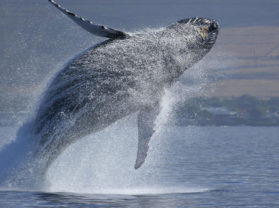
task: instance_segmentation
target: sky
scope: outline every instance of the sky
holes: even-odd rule
[[[104,39],[95,37],[81,29],[64,16],[45,0],[0,0],[0,53],[1,57],[0,66],[0,97],[4,95],[15,96],[19,94],[29,96],[32,94],[40,94],[42,90],[41,86],[46,84],[51,76],[73,57],[79,53]],[[167,26],[172,23],[183,18],[199,16],[212,18],[218,20],[221,28],[229,28],[253,26],[279,26],[279,0],[139,0],[57,0],[57,2],[72,11],[86,18],[105,25],[127,31],[139,31],[146,28],[153,28]]]

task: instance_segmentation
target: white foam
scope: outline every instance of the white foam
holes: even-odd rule
[[[84,190],[83,194],[91,194],[110,195],[153,195],[168,194],[172,194],[199,193],[210,191],[210,189],[206,188],[189,188],[169,187],[136,187],[134,188],[125,188],[121,189],[113,188],[108,188],[92,190]],[[62,189],[61,192],[65,192]]]
[[[140,169],[136,170],[133,167],[136,159],[137,143],[136,113],[122,120],[102,131],[84,138],[71,146],[63,152],[57,160],[53,163],[48,172],[46,178],[46,182],[43,190],[49,192],[64,192],[94,194],[136,195],[187,193],[195,193],[209,191],[209,188],[204,188],[196,187],[192,185],[188,185],[176,183],[168,184],[170,182],[165,180],[160,172],[164,169],[164,160],[169,159],[164,156],[165,146],[170,143],[165,135],[165,128],[160,128],[160,132],[157,133],[151,142],[151,147],[146,162]]]

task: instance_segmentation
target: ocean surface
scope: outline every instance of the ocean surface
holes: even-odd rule
[[[50,167],[41,186],[35,190],[28,185],[18,188],[0,187],[0,208],[45,207],[141,207],[175,208],[187,207],[191,208],[222,207],[279,207],[279,127],[249,127],[245,126],[233,127],[180,127],[161,125],[151,141],[151,147],[145,164],[138,170],[134,170],[137,148],[137,137],[136,116],[132,115],[99,132],[88,136],[69,146]],[[0,5],[1,18],[0,25],[0,33],[1,43],[0,54],[2,58],[0,65],[0,92],[7,110],[9,106],[21,110],[21,103],[25,106],[26,113],[35,113],[36,111],[32,105],[38,101],[50,78],[77,54],[102,40],[82,30],[51,6],[47,1],[27,0],[1,0]],[[278,14],[279,5],[277,0],[240,0],[184,1],[180,0],[170,1],[163,0],[145,1],[116,0],[96,1],[83,0],[81,3],[73,0],[57,0],[70,10],[98,23],[126,31],[133,32],[166,26],[176,21],[187,17],[200,16],[217,19],[222,28],[258,26],[277,26],[279,21]],[[177,92],[166,98],[167,102],[173,102],[170,97],[175,100],[199,95],[201,86],[206,84],[206,66],[216,67],[225,66],[227,64],[213,59],[211,65],[206,61],[183,77],[183,81],[192,84],[186,88],[179,86]],[[17,115],[10,121],[6,112],[1,112],[0,117],[0,153],[4,146],[14,140],[22,119]],[[28,102],[23,99],[14,100],[13,98],[27,97]],[[0,166],[0,173],[5,170],[5,166]],[[30,176],[29,182],[38,179]]]
[[[136,154],[137,140],[137,129],[132,125],[135,120],[132,115],[128,120],[120,121],[103,131],[85,138],[70,146],[54,163],[49,170],[46,177],[46,185],[39,190],[31,190],[27,187],[19,190],[9,189],[2,187],[0,193],[0,207],[6,208],[37,207],[155,207],[241,207],[279,207],[279,127],[249,127],[245,126],[233,127],[185,127],[163,126],[154,136],[146,163],[138,170],[133,169]],[[10,142],[14,137],[15,127],[0,127],[1,145]]]

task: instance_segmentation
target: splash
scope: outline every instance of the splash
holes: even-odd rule
[[[28,131],[30,127],[26,124],[18,134],[18,138],[23,138],[14,141],[7,147],[8,153],[5,150],[1,152],[1,156],[7,154],[6,157],[9,157],[9,162],[5,161],[1,169],[9,170],[4,177],[8,177],[4,184],[6,188],[15,189],[33,189],[51,192],[68,192],[98,194],[128,194],[132,195],[153,194],[184,193],[191,193],[209,191],[205,188],[198,188],[192,185],[188,185],[184,187],[177,187],[173,185],[164,184],[160,176],[158,167],[166,158],[162,157],[164,154],[162,146],[166,145],[162,136],[168,123],[171,122],[173,108],[182,99],[180,95],[188,94],[184,100],[192,96],[199,96],[202,92],[202,88],[190,88],[180,82],[171,90],[166,91],[165,95],[161,104],[162,110],[156,122],[157,133],[153,137],[149,154],[144,168],[135,171],[133,167],[137,149],[137,138],[136,113],[118,121],[108,128],[100,132],[88,136],[69,146],[50,167],[44,179],[39,176],[30,164],[28,165],[30,155],[35,147],[31,136]],[[184,76],[197,76],[206,81],[202,75],[205,71],[201,70],[187,73]],[[21,174],[15,176],[20,170]],[[201,81],[198,77],[197,84]],[[23,169],[22,167],[21,163],[25,164]],[[11,168],[6,164],[12,164]]]
[[[161,103],[161,112],[156,121],[156,133],[153,137],[149,155],[145,167],[137,171],[133,169],[136,154],[137,138],[136,115],[131,113],[139,110],[139,106],[146,106],[156,103],[163,93],[165,82],[168,82],[168,86],[183,73],[185,69],[191,66],[208,52],[209,48],[202,48],[202,53],[198,50],[201,46],[194,41],[201,41],[195,35],[196,29],[191,25],[191,31],[186,30],[186,38],[176,30],[168,29],[166,33],[161,29],[136,36],[125,41],[117,40],[112,44],[106,43],[103,47],[99,47],[93,52],[89,50],[57,74],[49,88],[45,92],[45,97],[38,111],[37,119],[25,124],[18,132],[17,139],[6,147],[1,153],[1,172],[0,179],[6,187],[26,187],[32,189],[40,189],[50,191],[62,191],[96,193],[130,191],[134,193],[148,193],[148,187],[151,192],[166,193],[171,191],[176,192],[183,189],[174,189],[173,186],[165,185],[161,186],[162,182],[158,168],[164,153],[160,147],[165,144],[161,139],[166,124],[170,121],[173,107],[178,101],[184,100],[200,94],[205,81],[203,71],[193,70],[184,75],[185,80],[178,83],[170,90],[165,90],[165,95]],[[89,135],[80,140],[74,140],[80,131],[89,132],[92,127],[92,119],[97,119],[104,122]],[[62,152],[51,165],[52,159],[46,157]],[[74,142],[76,142],[63,151],[60,148]],[[95,114],[94,108],[100,108],[99,112],[104,114]],[[191,80],[191,85],[184,85],[186,79]],[[41,150],[46,150],[40,157],[36,157]],[[100,126],[110,126],[100,132]],[[194,46],[198,47],[191,53]],[[159,35],[161,43],[157,41]],[[119,67],[123,67],[123,74]],[[110,78],[104,80],[105,76]],[[118,110],[114,109],[116,104]],[[121,111],[126,112],[120,115]],[[186,98],[181,98],[182,94]],[[106,104],[106,108],[101,108]],[[87,69],[96,69],[96,71]],[[80,123],[76,124],[79,119]]]
[[[170,159],[164,156],[165,146],[170,145],[169,138],[164,136],[166,129],[162,127],[152,140],[149,156],[145,164],[141,169],[135,170],[133,166],[135,159],[135,155],[137,144],[137,138],[136,115],[132,115],[119,121],[103,131],[87,137],[80,140],[68,148],[60,156],[51,166],[47,172],[43,190],[50,192],[70,192],[77,193],[100,194],[132,195],[155,194],[188,193],[192,193],[209,191],[209,189],[201,187],[188,183],[183,185],[166,181],[166,177],[171,177],[167,175],[161,173],[163,169],[169,167],[164,167],[165,161]]]
[[[131,195],[152,194],[185,193],[191,193],[209,191],[209,189],[195,186],[188,184],[182,187],[174,185],[165,184],[164,180],[160,174],[161,169],[164,165],[164,160],[168,160],[169,158],[164,157],[165,146],[170,145],[169,139],[164,136],[168,125],[172,123],[173,114],[173,110],[178,103],[185,102],[193,97],[203,95],[208,80],[206,75],[207,71],[202,62],[193,70],[186,72],[182,79],[191,79],[191,86],[185,85],[183,81],[178,82],[172,89],[166,91],[161,103],[161,111],[156,121],[156,133],[152,139],[149,155],[143,168],[138,170],[134,170],[133,165],[136,158],[137,136],[136,113],[118,121],[108,128],[100,132],[90,135],[67,148],[52,165],[47,174],[45,186],[45,190],[52,192],[68,192],[98,194],[133,194]]]

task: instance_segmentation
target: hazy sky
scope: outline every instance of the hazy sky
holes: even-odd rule
[[[0,93],[11,93],[18,92],[18,87],[25,89],[29,92],[38,84],[46,81],[50,75],[59,69],[71,58],[78,53],[102,40],[95,37],[81,29],[60,13],[46,0],[0,0],[0,45],[1,43],[0,52],[1,57],[0,66]],[[180,19],[188,17],[198,16],[214,18],[218,20],[222,28],[240,26],[269,25],[279,26],[279,0],[78,0],[57,0],[57,2],[72,11],[80,15],[99,23],[129,31],[139,30],[148,27],[155,27],[166,26]]]

